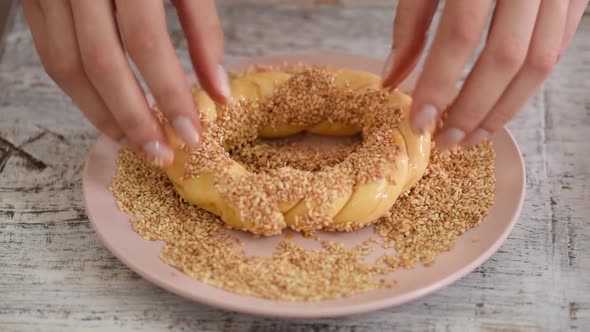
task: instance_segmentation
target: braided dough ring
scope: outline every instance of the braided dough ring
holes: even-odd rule
[[[262,235],[279,234],[284,227],[305,231],[320,229],[349,231],[360,228],[376,221],[390,209],[400,194],[411,188],[423,176],[429,159],[431,144],[430,132],[417,136],[411,130],[406,116],[411,102],[410,97],[398,91],[388,92],[380,90],[380,78],[374,74],[346,69],[324,69],[295,73],[273,70],[245,74],[231,80],[230,84],[235,103],[228,107],[217,105],[201,90],[194,90],[194,100],[201,114],[203,132],[200,146],[190,151],[182,145],[167,124],[165,129],[175,151],[175,161],[165,172],[183,199],[219,216],[229,227],[245,230]],[[302,131],[325,135],[345,136],[361,132],[363,139],[361,147],[341,164],[316,172],[308,172],[287,167],[255,175],[229,157],[229,151],[247,140],[288,136]],[[359,176],[366,164],[372,165],[375,176]],[[308,102],[301,105],[283,106],[298,98]]]

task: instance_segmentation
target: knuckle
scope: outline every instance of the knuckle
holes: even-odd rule
[[[116,60],[109,48],[101,45],[96,45],[84,50],[82,50],[83,66],[89,76],[94,77],[102,77],[109,76],[113,74],[117,71],[117,65]]]
[[[470,23],[468,19],[464,21],[458,21],[451,24],[449,32],[449,38],[454,45],[463,46],[469,46],[474,45],[478,43],[480,38],[479,30],[473,27],[473,24]]]
[[[495,63],[504,68],[507,68],[513,70],[517,70],[523,63],[525,59],[526,55],[526,49],[523,47],[516,44],[506,44],[489,50],[490,55]]]
[[[545,51],[541,52],[535,52],[528,56],[526,62],[526,66],[531,69],[535,71],[543,74],[547,74],[551,72],[554,67],[557,63],[559,55],[558,51]]]

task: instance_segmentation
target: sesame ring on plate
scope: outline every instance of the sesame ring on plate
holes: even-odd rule
[[[320,229],[349,231],[363,227],[376,221],[390,209],[400,194],[409,189],[423,176],[428,162],[431,145],[430,133],[415,135],[408,124],[407,115],[411,101],[410,97],[398,91],[385,91],[380,88],[380,78],[373,74],[356,70],[307,67],[286,67],[280,68],[256,68],[232,77],[230,84],[234,101],[227,105],[217,105],[200,89],[194,90],[194,100],[200,112],[202,125],[201,143],[196,148],[188,149],[181,143],[166,123],[165,130],[175,152],[174,163],[164,170],[182,198],[220,217],[227,226],[262,235],[278,235],[285,227],[308,232]],[[360,146],[340,163],[314,172],[287,167],[252,173],[230,157],[230,151],[258,138],[271,138],[288,136],[303,131],[324,135],[345,136],[360,133],[362,138]]]

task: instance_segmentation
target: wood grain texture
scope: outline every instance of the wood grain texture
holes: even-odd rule
[[[283,0],[281,3],[291,5],[304,5],[309,6],[326,5],[335,6],[358,7],[374,7],[390,8],[398,3],[398,0]],[[276,0],[217,0],[216,3],[223,5],[276,5],[278,1]],[[588,5],[585,12],[590,12],[590,5]]]
[[[217,310],[179,298],[146,282],[112,256],[96,237],[84,213],[80,179],[85,156],[98,134],[43,72],[22,15],[19,11],[8,31],[0,64],[0,331],[11,331],[267,331],[498,331],[585,330],[590,324],[590,150],[588,143],[590,118],[590,16],[584,16],[579,32],[553,75],[510,126],[525,156],[527,175],[527,196],[522,214],[514,230],[497,254],[468,276],[440,292],[409,304],[369,314],[338,319],[296,320],[266,319]],[[226,38],[228,61],[235,57],[283,52],[327,50],[385,57],[390,44],[391,10],[373,7],[335,7],[301,8],[294,6],[263,6],[258,4],[220,5]],[[190,70],[190,63],[179,25],[168,7],[170,31],[185,69]]]

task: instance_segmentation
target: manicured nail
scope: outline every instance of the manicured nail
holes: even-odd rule
[[[438,135],[437,134],[436,141],[436,147],[440,150],[444,151],[449,149],[455,146],[464,139],[465,135],[464,131],[456,128],[449,128],[444,131]]]
[[[126,137],[121,138],[118,142],[121,147],[130,148],[131,146],[131,144],[128,138]]]
[[[188,117],[184,116],[177,116],[172,122],[172,126],[175,132],[181,139],[186,146],[191,147],[196,147],[199,143],[200,138],[198,133],[192,121]]]
[[[219,65],[218,68],[217,72],[218,78],[217,76],[218,83],[222,93],[226,100],[226,103],[231,101],[232,97],[231,91],[228,79],[228,75],[226,71],[222,65]]]
[[[394,63],[394,51],[392,48],[392,51],[391,51],[386,59],[384,66],[382,70],[382,79],[385,84],[390,75],[392,71]]]
[[[478,128],[469,135],[467,137],[462,143],[462,146],[467,147],[469,147],[480,143],[484,140],[488,138],[489,138],[490,134],[491,133],[486,130],[481,128]]]
[[[430,105],[424,105],[418,110],[411,120],[411,125],[413,130],[416,134],[420,135],[427,131],[434,131],[436,123],[435,124],[437,114],[438,114],[437,110],[434,106]]]
[[[143,151],[144,151],[149,162],[153,163],[156,166],[161,168],[168,164],[172,162],[174,158],[173,151],[165,144],[159,141],[153,141],[146,143],[143,147]]]

